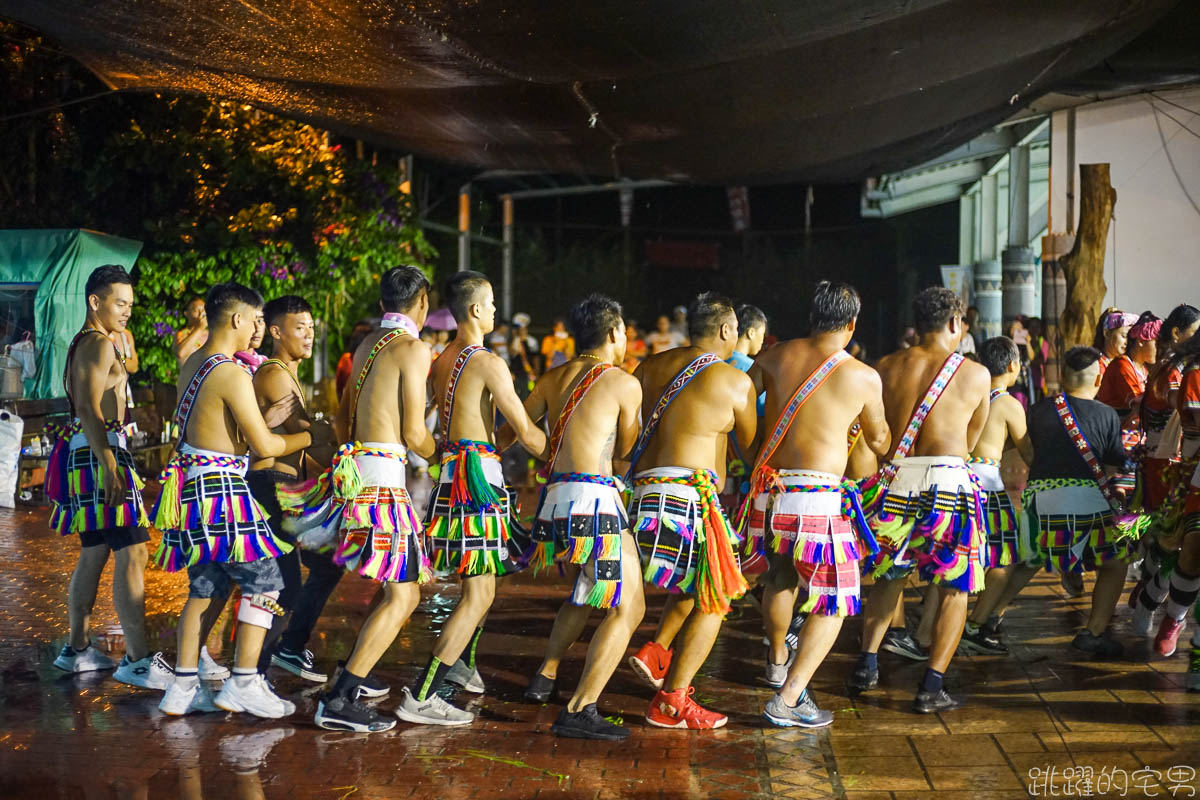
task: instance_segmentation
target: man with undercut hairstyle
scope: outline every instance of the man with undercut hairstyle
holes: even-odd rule
[[[495,308],[493,288],[484,274],[461,270],[446,283],[444,298],[457,324],[455,337],[435,363],[429,380],[439,405],[443,455],[439,482],[432,493],[424,538],[436,572],[462,576],[462,596],[445,624],[414,692],[409,690],[396,714],[407,721],[432,725],[473,718],[472,714],[429,699],[448,681],[475,694],[486,690],[474,660],[485,617],[495,597],[497,577],[520,570],[520,540],[528,541],[516,518],[515,496],[505,483],[494,431],[496,411],[501,413],[525,450],[544,457],[546,435],[527,415],[515,390],[511,372],[504,360],[483,348],[484,339],[494,328]]]
[[[257,667],[262,644],[275,616],[283,613],[277,599],[284,584],[276,559],[293,548],[270,529],[264,507],[253,498],[245,479],[251,449],[261,458],[287,456],[319,442],[328,443],[332,435],[327,425],[313,425],[307,431],[277,435],[270,430],[295,415],[299,400],[293,395],[261,413],[249,372],[234,360],[234,353],[247,348],[263,318],[262,299],[256,291],[235,283],[214,285],[204,301],[211,332],[205,345],[183,363],[177,385],[179,400],[175,415],[181,433],[177,452],[168,465],[154,520],[164,535],[153,559],[168,572],[187,568],[190,595],[180,617],[176,674],[158,707],[166,714],[181,715],[193,711],[243,711],[262,717],[277,718],[293,714],[296,706],[276,695]],[[201,618],[213,599],[227,597],[232,581],[242,590],[233,674],[214,700],[199,683],[198,670]]]

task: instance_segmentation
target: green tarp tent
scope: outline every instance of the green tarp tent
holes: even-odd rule
[[[94,268],[107,264],[118,264],[131,271],[142,246],[140,242],[82,229],[47,229],[43,230],[0,230],[0,282],[9,288],[36,287],[34,299],[33,330],[38,356],[36,376],[26,382],[26,395],[33,398],[63,397],[62,376],[67,348],[84,321],[85,313],[84,291],[87,278]]]

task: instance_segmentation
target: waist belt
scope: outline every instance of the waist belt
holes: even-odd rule
[[[975,464],[982,465],[991,466],[999,468],[1001,464],[1000,460],[991,458],[971,456],[967,459],[966,463],[969,465]]]
[[[455,466],[451,479],[450,504],[452,509],[469,508],[475,512],[500,511],[502,507],[501,499],[483,472],[482,458],[500,461],[500,456],[496,448],[489,443],[470,440],[457,440],[446,445],[445,454],[442,460],[443,466],[454,462]]]
[[[617,483],[614,476],[574,472],[566,472],[564,473],[551,473],[547,482],[549,484],[560,483],[585,483],[594,484],[617,488]]]

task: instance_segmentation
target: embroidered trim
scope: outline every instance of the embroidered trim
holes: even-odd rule
[[[704,353],[695,359],[682,370],[663,391],[654,409],[649,416],[630,456],[630,466],[626,476],[627,483],[632,479],[636,465],[651,439],[671,403],[688,384],[706,368],[720,361],[714,353]]]

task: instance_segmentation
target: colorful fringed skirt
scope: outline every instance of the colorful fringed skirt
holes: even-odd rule
[[[945,456],[901,458],[894,462],[895,476],[883,491],[877,512],[869,519],[881,551],[871,564],[876,578],[899,578],[916,569],[923,580],[974,594],[983,588],[987,531],[982,496],[975,477],[961,458]]]
[[[1023,546],[1032,550],[1032,561],[1043,564],[1048,571],[1060,573],[1093,570],[1112,560],[1128,561],[1136,542],[1133,537],[1123,535],[1116,523],[1113,510],[1095,480],[1071,479],[1032,479],[1022,495],[1021,536]]]
[[[861,509],[855,485],[832,474],[806,470],[778,470],[772,488],[755,496],[749,518],[749,533],[762,541],[772,554],[792,559],[807,597],[800,610],[828,616],[850,616],[860,613],[861,606],[860,560],[878,551],[878,547]]]
[[[968,461],[968,466],[975,475],[983,492],[987,532],[986,565],[989,569],[1009,566],[1019,559],[1019,535],[1015,509],[1002,481],[999,460],[971,457]]]
[[[736,552],[740,540],[721,508],[712,472],[686,468],[660,467],[638,472],[634,478],[634,493],[630,508],[634,538],[637,543],[647,582],[674,593],[693,593],[703,613],[727,614],[731,601],[741,597],[748,588],[740,570]]]
[[[183,443],[164,475],[177,468],[184,474],[177,480],[167,479],[153,514],[154,524],[163,534],[153,557],[154,563],[169,572],[204,563],[247,563],[269,558],[276,558],[292,549],[292,545],[273,533],[268,524],[266,511],[253,497],[245,478],[248,458],[195,448]]]
[[[360,491],[340,506],[340,539],[333,556],[335,563],[361,576],[381,582],[425,582],[430,578],[429,565],[420,542],[421,526],[413,510],[411,500],[406,488],[406,464],[402,448],[393,456],[353,454],[362,484]],[[365,447],[380,451],[397,446],[365,442]]]
[[[150,524],[141,493],[144,483],[137,474],[132,456],[126,448],[126,436],[109,430],[107,437],[113,449],[118,469],[124,474],[127,490],[123,503],[114,506],[106,505],[103,484],[102,467],[82,433],[77,433],[56,444],[47,463],[46,494],[51,506],[49,526],[61,535],[78,534],[120,528],[147,528]]]
[[[432,493],[425,525],[425,544],[436,574],[456,573],[466,576],[489,574],[500,576],[519,571],[523,564],[523,551],[528,547],[529,535],[518,523],[516,496],[505,483],[500,456],[492,445],[481,442],[459,441],[451,444],[443,460],[440,478]]]
[[[610,476],[581,473],[552,473],[542,492],[531,536],[532,540],[528,561],[538,572],[558,560],[581,566],[570,600],[576,605],[610,608],[619,605],[621,593],[621,539],[628,522],[616,479]]]

